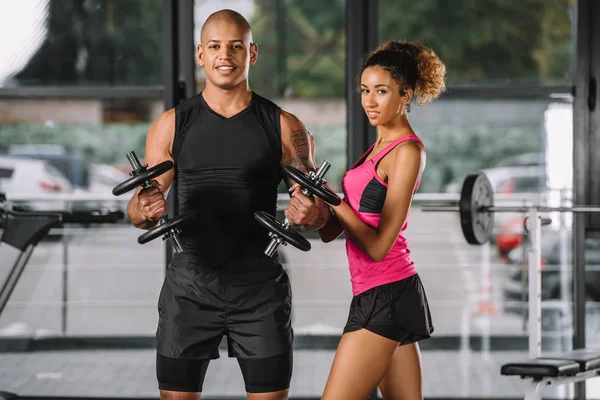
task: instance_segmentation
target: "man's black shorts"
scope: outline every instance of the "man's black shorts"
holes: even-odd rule
[[[158,301],[159,321],[157,331],[157,352],[163,356],[175,359],[219,359],[218,348],[223,336],[227,337],[229,356],[241,359],[259,359],[272,357],[292,350],[293,333],[291,322],[292,295],[288,275],[276,258],[262,257],[237,263],[208,261],[190,254],[176,253],[168,268]]]

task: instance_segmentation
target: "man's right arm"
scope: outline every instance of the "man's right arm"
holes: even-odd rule
[[[133,226],[143,229],[148,229],[155,225],[158,220],[163,214],[167,212],[167,204],[165,200],[166,194],[174,178],[174,168],[153,179],[153,183],[154,187],[142,190],[139,186],[135,191],[128,204],[127,212]],[[172,148],[175,132],[175,109],[170,109],[161,114],[152,125],[149,130],[146,139],[145,156],[143,164],[147,164],[149,168],[168,160],[173,161],[172,152]]]

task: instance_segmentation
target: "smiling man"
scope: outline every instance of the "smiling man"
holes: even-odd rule
[[[200,216],[180,234],[183,251],[175,254],[168,268],[158,301],[159,319],[157,333],[157,376],[161,399],[199,399],[209,362],[219,357],[218,347],[224,334],[227,338],[229,357],[237,357],[250,400],[272,400],[287,399],[292,370],[291,286],[288,277],[277,257],[268,257],[264,253],[270,239],[267,231],[255,221],[254,212],[261,210],[274,214],[282,167],[292,165],[306,172],[315,170],[312,138],[304,126],[294,115],[282,110],[272,102],[250,90],[248,81],[249,67],[257,61],[258,47],[253,41],[251,28],[244,17],[232,10],[221,10],[211,15],[202,27],[200,44],[197,50],[198,63],[206,70],[206,85],[204,90],[172,109],[165,111],[151,127],[147,135],[145,162],[151,167],[165,160],[173,160],[174,168],[156,179],[153,188],[136,191],[129,204],[128,213],[134,226],[144,229],[151,228],[167,209],[165,194],[173,181],[177,180],[177,199],[180,213],[195,210]],[[324,226],[330,215],[329,207],[317,199],[291,205],[286,211],[303,230],[317,230]]]

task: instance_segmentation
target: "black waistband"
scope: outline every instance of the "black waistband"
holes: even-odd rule
[[[280,259],[278,254],[271,257],[265,255],[260,257],[239,259],[230,260],[226,259],[210,259],[203,257],[200,255],[188,252],[182,252],[173,254],[172,262],[182,262],[195,267],[218,268],[224,269],[251,268],[263,268],[276,267],[280,265]]]

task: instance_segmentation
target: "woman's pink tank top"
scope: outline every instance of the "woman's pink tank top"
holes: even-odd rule
[[[377,175],[376,170],[379,161],[394,148],[399,144],[405,141],[416,141],[425,147],[420,138],[415,135],[406,135],[397,139],[368,161],[364,161],[372,150],[374,145],[346,172],[342,180],[344,199],[362,221],[374,228],[378,226],[387,191],[387,184]],[[346,248],[349,264],[353,295],[357,295],[374,287],[389,283],[410,277],[416,273],[415,265],[411,260],[407,242],[403,234],[408,225],[409,212],[398,236],[390,251],[384,259],[378,262],[374,261],[366,254],[346,234]],[[416,191],[420,182],[418,181]]]

